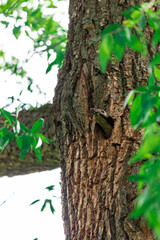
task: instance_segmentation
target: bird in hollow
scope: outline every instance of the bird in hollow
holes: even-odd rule
[[[92,108],[90,109],[92,114],[94,114],[96,119],[96,123],[101,131],[105,139],[107,139],[111,137],[113,128],[114,128],[114,122],[113,118],[108,115],[105,110],[101,109]]]

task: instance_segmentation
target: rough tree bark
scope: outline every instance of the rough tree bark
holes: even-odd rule
[[[129,109],[123,109],[123,103],[126,95],[129,91],[137,86],[147,84],[147,70],[139,54],[133,52],[128,50],[123,59],[120,63],[111,64],[107,67],[106,74],[101,73],[97,56],[98,44],[97,39],[101,31],[108,25],[114,23],[120,23],[123,21],[122,12],[131,6],[142,3],[144,1],[128,0],[71,0],[69,10],[70,20],[67,49],[64,63],[62,68],[59,72],[58,79],[59,79],[54,98],[54,121],[56,128],[56,133],[59,144],[61,159],[60,163],[62,171],[62,194],[63,216],[66,240],[126,240],[130,239],[141,240],[145,239],[148,240],[154,239],[152,233],[147,228],[143,221],[133,221],[128,218],[129,214],[133,208],[136,195],[136,185],[127,181],[127,175],[137,172],[138,166],[130,168],[127,163],[130,158],[137,148],[141,137],[140,133],[133,131],[130,125],[129,114]],[[90,113],[90,108],[104,108],[114,120],[115,124],[114,130],[111,138],[105,140],[95,123],[95,119]],[[89,25],[95,26],[89,29]]]

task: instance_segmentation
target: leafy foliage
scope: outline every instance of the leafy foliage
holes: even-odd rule
[[[18,118],[18,114],[20,110],[20,107],[18,107],[15,116],[9,112],[3,109],[4,108],[0,109],[0,115],[4,117],[5,119],[4,123],[4,127],[0,128],[0,147],[1,153],[7,145],[9,143],[15,138],[18,146],[21,150],[21,160],[23,160],[27,152],[35,150],[34,151],[38,159],[42,162],[41,153],[41,148],[42,142],[48,143],[51,141],[47,139],[39,132],[41,130],[44,120],[40,119],[34,123],[31,129],[28,129],[24,124],[19,122]]]
[[[139,130],[143,129],[144,133],[141,144],[138,150],[130,160],[130,164],[134,164],[138,161],[142,161],[141,167],[138,174],[133,176],[129,176],[129,180],[138,182],[138,191],[139,195],[137,199],[135,210],[131,214],[131,218],[135,218],[144,216],[150,227],[152,227],[157,237],[160,238],[160,194],[159,190],[160,186],[160,127],[160,86],[159,88],[160,80],[160,52],[157,52],[151,60],[149,64],[149,73],[148,86],[144,86],[138,87],[129,93],[124,103],[124,108],[127,104],[131,106],[130,114],[131,124],[133,128]],[[99,49],[99,59],[102,72],[105,72],[108,61],[121,60],[123,56],[126,46],[142,54],[143,58],[148,54],[148,46],[144,34],[144,30],[148,23],[153,32],[152,41],[152,48],[155,49],[160,40],[160,10],[154,11],[152,9],[153,5],[160,1],[150,3],[145,3],[133,7],[123,12],[125,19],[122,24],[113,24],[104,29],[102,33],[103,40],[101,42]]]
[[[14,37],[18,39],[22,32],[33,41],[34,45],[34,52],[41,54],[47,51],[47,58],[49,59],[51,55],[51,51],[48,50],[53,50],[57,55],[54,61],[59,66],[61,66],[65,50],[66,36],[66,31],[61,27],[59,23],[53,20],[53,13],[49,14],[51,11],[50,10],[56,8],[52,0],[48,1],[36,1],[36,3],[33,1],[19,0],[21,1],[9,0],[5,3],[0,5],[0,13],[1,19],[6,19],[0,22],[6,26],[4,27],[11,27]]]
[[[1,1],[0,10],[0,22],[4,27],[9,29],[13,33],[14,37],[18,40],[20,36],[25,34],[33,43],[33,48],[28,53],[28,58],[23,61],[23,62],[16,58],[17,57],[12,56],[10,60],[7,59],[4,51],[0,49],[0,58],[1,62],[0,65],[0,69],[3,69],[5,71],[10,70],[12,74],[28,79],[28,90],[32,92],[31,87],[33,80],[27,73],[24,69],[24,64],[28,62],[31,57],[35,54],[43,55],[43,56],[47,57],[48,65],[46,72],[47,73],[51,70],[54,65],[61,66],[64,58],[66,43],[66,30],[63,29],[60,24],[53,19],[54,15],[54,10],[56,7],[53,0],[42,0],[35,1],[29,0],[30,1],[22,0],[19,1],[15,0],[9,0],[7,1]],[[53,55],[55,55],[55,59],[53,61]]]
[[[46,207],[48,203],[49,204],[50,210],[52,213],[53,215],[55,211],[55,210],[53,206],[52,201],[51,199],[45,199],[43,204],[41,208],[41,212],[42,210],[43,212]],[[45,188],[45,190],[46,188],[49,192],[54,190],[54,185],[52,185]],[[40,201],[40,199],[38,199],[34,201],[29,205],[34,205],[36,203]],[[54,195],[53,197],[55,197]]]
[[[66,32],[59,23],[54,20],[54,13],[53,11],[56,7],[53,0],[39,0],[35,1],[29,0],[30,1],[22,0],[9,0],[5,1],[1,1],[0,8],[0,24],[9,29],[13,33],[14,37],[18,40],[20,36],[25,34],[33,43],[33,48],[28,52],[29,57],[22,62],[20,60],[13,56],[8,60],[4,51],[0,49],[0,70],[7,71],[9,70],[12,74],[28,80],[27,91],[33,92],[32,88],[33,80],[24,69],[24,64],[28,62],[31,57],[35,54],[43,55],[47,57],[48,65],[46,73],[50,72],[53,66],[54,65],[61,66],[64,58],[66,43]],[[15,116],[3,109],[0,109],[0,114],[5,118],[4,127],[0,129],[0,148],[2,152],[7,145],[9,143],[15,138],[18,146],[21,150],[21,160],[23,160],[27,152],[34,151],[39,160],[42,161],[41,156],[41,148],[42,142],[50,143],[40,132],[39,132],[43,124],[43,119],[39,119],[29,130],[23,123],[18,122],[18,109]],[[12,104],[15,100],[14,96],[10,96],[10,97]],[[38,85],[36,86],[41,94],[42,93]],[[55,60],[51,59],[53,55],[55,55]],[[18,95],[21,96],[23,88]],[[19,97],[16,101],[20,101]],[[4,107],[7,107],[9,104]]]

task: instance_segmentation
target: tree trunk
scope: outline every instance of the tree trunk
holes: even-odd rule
[[[54,120],[56,128],[56,133],[61,155],[62,183],[62,194],[63,216],[66,240],[117,240],[115,239],[124,240],[132,239],[139,240],[144,240],[154,239],[153,235],[147,228],[143,221],[134,221],[129,219],[129,214],[133,209],[136,196],[136,185],[127,180],[127,176],[137,172],[138,166],[128,166],[128,161],[138,147],[141,138],[141,134],[131,129],[129,117],[129,109],[123,109],[123,105],[126,94],[132,89],[139,85],[143,85],[147,83],[147,69],[139,54],[128,50],[123,59],[120,63],[109,64],[105,74],[101,73],[97,56],[98,46],[97,38],[99,37],[101,31],[108,25],[114,23],[120,23],[123,21],[122,12],[131,6],[142,3],[142,1],[130,0],[71,0],[69,10],[70,20],[67,49],[63,66],[58,75],[58,83],[55,94],[54,103]],[[112,135],[109,139],[105,139],[97,125],[95,119],[90,112],[90,108],[96,108],[105,109],[108,114],[114,119],[114,129]]]

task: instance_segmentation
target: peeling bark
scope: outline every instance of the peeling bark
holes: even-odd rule
[[[34,153],[27,153],[23,161],[20,160],[20,150],[15,142],[16,141],[14,141],[10,143],[0,155],[0,176],[5,176],[5,175],[10,177],[12,176],[25,174],[42,171],[55,169],[55,168],[59,167],[59,153],[58,149],[56,145],[56,141],[49,144],[43,144],[42,149],[42,164],[37,158]],[[52,106],[51,104],[47,104],[40,107],[41,108],[37,108],[30,110],[24,110],[19,113],[19,121],[26,125],[29,128],[31,128],[35,121],[36,121],[40,118],[44,118],[44,125],[42,129],[42,134],[44,134],[46,138],[51,139],[53,139],[54,133],[53,117],[52,110]],[[3,127],[3,118],[1,118],[1,124]]]
[[[72,0],[70,3],[70,20],[67,49],[64,64],[58,75],[58,84],[55,92],[54,103],[54,121],[56,128],[56,134],[59,145],[61,157],[60,163],[62,171],[62,194],[63,216],[66,240],[126,240],[130,239],[141,240],[150,240],[155,238],[147,228],[145,223],[141,220],[133,221],[128,218],[129,214],[133,208],[136,197],[136,184],[127,181],[128,175],[136,173],[139,166],[130,167],[127,163],[130,158],[138,147],[141,139],[141,134],[131,129],[129,115],[129,109],[123,109],[123,104],[126,94],[137,86],[147,84],[147,64],[148,59],[142,60],[140,54],[128,50],[120,63],[109,64],[105,74],[101,74],[97,54],[99,42],[96,41],[101,31],[108,25],[114,23],[121,23],[123,20],[122,12],[133,5],[142,3],[144,1],[118,0],[103,0],[99,1],[95,0]],[[90,114],[90,108],[98,108],[105,109],[110,116],[115,120],[115,126],[111,138],[105,140],[99,129],[96,126],[95,118]],[[92,25],[95,27],[89,30],[88,25]]]

